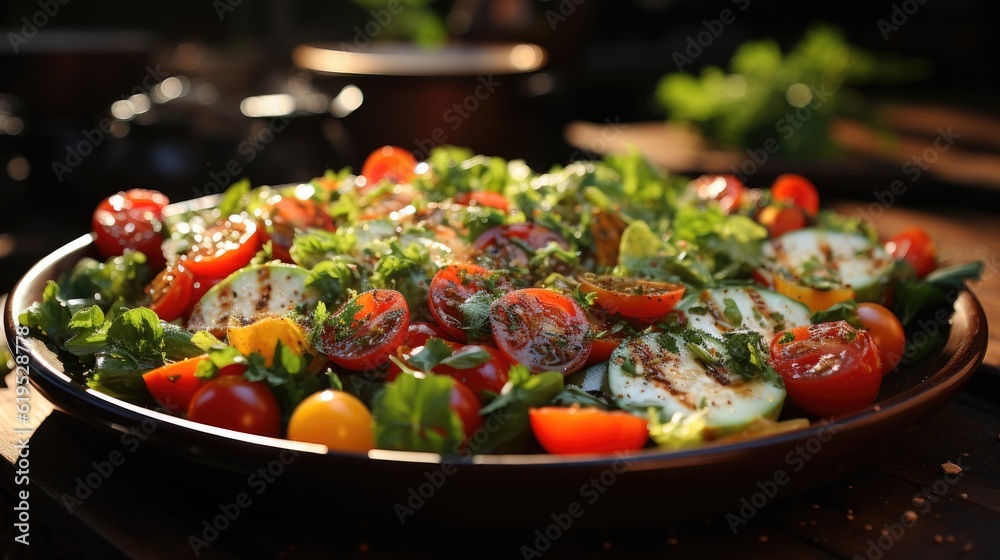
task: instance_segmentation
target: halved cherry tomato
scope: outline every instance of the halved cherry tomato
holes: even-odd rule
[[[814,184],[803,176],[795,174],[783,174],[776,178],[771,187],[771,196],[774,201],[789,204],[804,211],[810,217],[815,217],[819,210],[819,194]]]
[[[484,418],[478,414],[481,407],[479,399],[471,389],[459,381],[455,381],[452,390],[449,405],[457,413],[463,424],[465,438],[468,440],[483,426]]]
[[[326,390],[310,395],[297,405],[290,417],[287,432],[287,439],[322,444],[332,451],[342,451],[358,453],[366,453],[375,446],[373,423],[372,415],[366,406],[356,397],[343,391]]]
[[[311,228],[325,229],[333,232],[336,228],[331,217],[312,199],[301,199],[294,197],[283,197],[273,205],[270,214],[268,231],[272,245],[272,256],[284,262],[292,262],[289,252],[296,230],[305,230]]]
[[[905,349],[906,342],[904,328],[899,320],[892,311],[881,305],[874,303],[866,302],[858,305],[857,313],[865,329],[872,337],[877,347],[884,374],[893,370],[901,362]]]
[[[510,292],[497,300],[491,305],[490,319],[493,335],[499,348],[512,363],[520,363],[528,367],[532,372],[555,371],[568,375],[580,369],[587,360],[592,346],[589,336],[589,325],[583,309],[572,298],[547,289],[529,288]]]
[[[543,448],[549,453],[565,455],[569,454],[608,453],[632,451],[642,449],[648,441],[648,423],[646,419],[621,411],[605,411],[594,408],[575,407],[548,407],[529,409],[529,417],[533,433]]]
[[[451,341],[450,337],[440,326],[435,323],[425,322],[414,322],[409,325],[406,338],[403,344],[407,347],[413,349],[423,346],[429,338],[437,338],[447,341]]]
[[[162,271],[145,287],[144,291],[151,299],[148,307],[156,313],[160,319],[169,322],[181,317],[189,306],[194,292],[194,280],[193,275],[181,266],[169,266]]]
[[[467,339],[467,333],[462,329],[464,316],[458,305],[466,302],[473,294],[489,289],[490,272],[482,267],[470,264],[454,264],[438,269],[431,282],[428,291],[428,303],[431,314],[437,324],[450,337],[463,342]]]
[[[596,304],[605,310],[625,317],[637,319],[650,319],[665,315],[671,311],[684,294],[685,289],[683,285],[628,277],[599,276],[591,273],[586,273],[578,278],[580,282],[579,290],[584,293],[593,293],[597,295]]]
[[[770,345],[771,366],[783,377],[789,399],[803,409],[818,416],[827,416],[854,412],[872,404],[877,396],[882,377],[882,366],[874,340],[867,332],[856,330],[844,321],[799,327],[776,334]]]
[[[467,206],[475,205],[486,206],[500,210],[505,213],[509,211],[509,202],[503,194],[495,192],[483,191],[475,191],[473,192],[463,192],[455,196],[454,203]]]
[[[390,357],[407,337],[410,313],[404,296],[395,290],[376,289],[362,293],[346,303],[333,315],[324,327],[317,343],[320,351],[327,355],[329,360],[342,367],[358,371],[377,368],[388,362]]]
[[[781,274],[772,274],[773,287],[775,291],[803,303],[815,312],[825,310],[838,303],[850,300],[855,298],[855,293],[853,289],[846,287],[827,290],[821,290],[799,284],[795,281],[786,278]]]
[[[95,245],[100,253],[106,257],[121,255],[127,248],[142,252],[147,258],[147,263],[153,271],[159,271],[166,264],[161,246],[163,242],[162,227],[162,210],[169,202],[166,196],[157,191],[142,189],[131,189],[106,198],[97,207],[92,217],[92,229],[95,233]]]
[[[181,413],[187,411],[192,397],[197,390],[210,380],[194,376],[199,364],[208,358],[207,354],[171,363],[160,367],[143,374],[143,379],[148,390],[157,402],[166,409],[175,413]],[[230,375],[241,376],[246,369],[245,364],[231,364],[218,371],[218,377]]]
[[[608,313],[598,309],[591,308],[585,311],[591,331],[591,351],[584,366],[589,366],[609,360],[612,353],[626,338],[625,331],[611,332],[615,326],[615,322]],[[603,333],[598,338],[594,333]]]
[[[217,377],[200,387],[191,398],[188,409],[188,419],[209,425],[262,436],[278,437],[280,433],[281,421],[280,407],[269,386],[263,382],[252,382],[241,377],[228,375]]]
[[[367,188],[385,179],[395,182],[409,182],[415,175],[416,160],[412,153],[402,148],[395,146],[386,145],[372,152],[366,159],[362,167],[361,174],[367,181]]]
[[[925,276],[936,268],[936,246],[930,235],[920,227],[915,227],[904,230],[885,244],[885,249],[897,260],[904,260],[914,268],[918,278]]]
[[[260,248],[263,242],[260,230],[256,222],[251,219],[234,214],[218,225],[212,227],[196,237],[195,244],[182,259],[182,265],[198,276],[217,277],[225,277],[248,264]]]
[[[529,251],[535,251],[545,247],[552,242],[567,250],[570,246],[567,241],[559,234],[543,226],[528,222],[523,222],[495,227],[481,234],[472,245],[476,258],[480,259],[491,268],[501,269],[512,265],[523,268],[528,267],[530,260]]]
[[[746,189],[742,182],[736,177],[732,175],[703,175],[690,182],[689,187],[694,189],[699,199],[707,201],[714,200],[718,202],[722,211],[728,214],[738,209],[743,200]]]
[[[795,206],[786,206],[779,204],[770,204],[764,208],[757,214],[757,222],[766,227],[771,238],[776,238],[788,232],[803,228],[807,225],[807,220],[803,210]]]

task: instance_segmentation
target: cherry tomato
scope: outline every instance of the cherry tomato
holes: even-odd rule
[[[776,238],[789,232],[805,227],[807,224],[807,220],[803,210],[795,206],[785,206],[778,204],[770,204],[761,210],[757,216],[757,221],[762,225],[766,227],[771,238]]]
[[[262,382],[252,382],[240,377],[228,375],[217,377],[205,384],[195,392],[191,399],[188,409],[188,418],[193,421],[242,432],[264,436],[278,437],[280,433],[281,421],[280,407],[268,385]]]
[[[741,180],[732,175],[703,175],[689,183],[689,188],[694,189],[699,199],[707,201],[714,200],[718,202],[721,209],[724,213],[729,214],[738,209],[744,198],[746,190]]]
[[[409,310],[403,295],[395,290],[376,289],[362,293],[346,303],[334,314],[323,329],[318,342],[318,349],[337,365],[352,370],[370,370],[384,365],[406,339],[409,323]]]
[[[528,222],[523,222],[495,227],[481,234],[473,244],[473,249],[477,256],[492,268],[505,268],[512,265],[523,268],[529,267],[530,258],[526,248],[532,252],[545,247],[552,242],[567,250],[570,246],[564,238],[557,233],[543,226]]]
[[[530,423],[535,437],[546,451],[553,454],[574,454],[623,452],[643,449],[648,439],[647,420],[622,411],[605,411],[594,408],[575,407],[552,407],[534,408],[529,410]]]
[[[616,323],[607,313],[592,308],[586,312],[591,333],[604,333],[600,337],[592,336],[591,341],[591,351],[584,366],[589,366],[609,360],[613,351],[625,340],[626,335],[624,331],[611,333]]]
[[[167,364],[142,375],[148,390],[157,402],[166,409],[174,413],[181,413],[187,411],[192,397],[197,390],[210,380],[194,376],[199,364],[209,356],[203,355]],[[220,369],[217,375],[220,377],[229,375],[242,376],[247,366],[243,364],[231,364]]]
[[[491,305],[490,320],[493,334],[499,348],[512,363],[521,363],[535,373],[546,371],[559,371],[567,375],[579,370],[586,361],[591,350],[590,331],[586,316],[582,308],[572,298],[547,289],[529,288],[509,292]]]
[[[617,277],[587,273],[581,276],[579,290],[584,293],[596,293],[596,304],[608,312],[619,314],[624,317],[639,319],[649,319],[665,315],[671,311],[684,294],[684,285],[627,277]]]
[[[412,153],[400,147],[386,145],[372,152],[367,158],[362,166],[361,175],[367,179],[367,187],[371,187],[384,179],[394,182],[409,182],[415,175],[416,160]]]
[[[865,302],[858,305],[857,313],[865,329],[872,337],[877,347],[884,373],[891,371],[901,362],[905,348],[905,333],[902,324],[892,311],[881,305],[874,303]]]
[[[431,314],[437,324],[449,337],[462,341],[467,340],[467,333],[463,330],[464,316],[458,305],[466,302],[475,293],[489,289],[490,272],[482,267],[470,264],[454,264],[438,269],[431,282],[428,291],[428,303]]]
[[[295,408],[290,417],[287,432],[288,439],[325,445],[331,451],[366,453],[375,446],[373,423],[372,415],[366,406],[356,397],[343,391],[326,390],[309,395]]]
[[[480,402],[475,393],[469,388],[459,381],[455,381],[451,394],[449,403],[451,408],[457,413],[462,422],[464,433],[466,440],[471,439],[477,430],[483,426],[484,421],[483,417],[478,414],[481,407]]]
[[[850,300],[855,298],[855,293],[853,289],[847,287],[822,290],[802,285],[793,280],[789,280],[781,274],[774,274],[771,278],[774,290],[779,293],[801,302],[810,308],[813,312],[825,310],[838,303]]]
[[[336,228],[331,217],[312,199],[301,199],[293,197],[284,197],[272,207],[270,215],[270,226],[268,230],[272,244],[272,256],[284,262],[292,262],[289,252],[296,230],[306,230],[310,228],[324,229],[333,232]]]
[[[459,193],[454,199],[454,203],[467,206],[476,205],[491,207],[499,210],[505,213],[509,212],[509,202],[503,194],[495,192],[482,191],[468,192]]]
[[[867,332],[856,330],[844,321],[799,327],[776,334],[770,345],[771,364],[784,380],[789,399],[803,409],[818,416],[828,416],[854,412],[872,404],[876,400],[882,377],[882,368],[876,343]]]
[[[450,337],[440,326],[435,323],[425,322],[414,322],[409,325],[406,338],[403,345],[412,349],[424,346],[424,345],[429,338],[438,338],[446,341],[450,341]]]
[[[182,316],[191,303],[194,291],[194,280],[193,275],[181,266],[169,266],[162,271],[145,287],[144,291],[151,299],[148,307],[152,310],[164,321],[172,321]]]
[[[936,247],[934,241],[926,231],[918,227],[913,227],[903,231],[886,243],[884,248],[897,260],[904,260],[914,268],[918,278],[925,276],[936,268]]]
[[[814,184],[803,176],[795,174],[783,174],[775,179],[771,187],[772,199],[776,202],[786,203],[802,210],[810,217],[816,216],[819,210],[819,194]]]
[[[248,264],[259,250],[263,242],[260,230],[256,222],[239,215],[232,215],[220,224],[210,228],[196,238],[196,243],[182,259],[181,263],[195,275],[210,277],[225,277]]]
[[[143,189],[132,189],[114,195],[103,200],[96,209],[92,217],[92,229],[95,233],[95,244],[99,252],[106,257],[121,255],[127,248],[142,252],[147,258],[147,262],[152,270],[157,271],[163,268],[165,261],[161,246],[163,242],[162,227],[162,210],[169,202],[166,196],[156,191]]]
[[[508,380],[508,374],[511,364],[505,355],[496,348],[486,345],[456,345],[455,352],[478,350],[486,351],[490,356],[489,361],[474,367],[460,369],[445,365],[439,365],[433,368],[434,372],[441,374],[449,375],[469,388],[476,396],[485,390],[499,394]]]

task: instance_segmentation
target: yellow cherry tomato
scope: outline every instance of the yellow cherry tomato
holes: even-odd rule
[[[375,446],[372,415],[361,401],[349,393],[333,390],[325,390],[309,396],[296,407],[290,418],[287,431],[288,439],[299,441],[323,444],[333,451],[365,453]]]
[[[308,351],[309,347],[305,330],[294,321],[286,317],[268,316],[249,324],[243,325],[232,318],[227,330],[228,343],[245,355],[249,355],[255,352],[262,354],[265,359],[265,365],[269,367],[273,364],[277,343],[280,339],[283,346],[287,347],[297,354],[301,355]]]
[[[846,287],[827,290],[820,290],[801,285],[785,278],[780,274],[774,274],[772,279],[774,291],[803,303],[810,308],[813,312],[825,310],[838,303],[856,298],[854,290]]]

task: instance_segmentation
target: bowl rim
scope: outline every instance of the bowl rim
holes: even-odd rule
[[[447,456],[434,453],[372,449],[367,454],[331,451],[322,445],[248,434],[198,423],[123,401],[77,383],[64,373],[56,356],[45,348],[41,340],[29,352],[29,379],[57,409],[83,408],[98,413],[82,419],[122,432],[147,420],[156,421],[181,438],[171,443],[195,449],[212,449],[213,445],[232,443],[248,454],[284,450],[331,457],[335,460],[371,460],[400,463],[431,464],[451,463],[486,467],[579,468],[608,467],[615,461],[627,458],[632,470],[690,467],[733,460],[760,447],[789,446],[819,436],[822,431],[852,431],[889,421],[894,417],[907,414],[937,399],[946,400],[967,381],[984,360],[988,342],[987,318],[979,301],[971,291],[963,289],[955,301],[949,324],[961,321],[972,335],[961,338],[945,364],[916,385],[860,411],[830,420],[811,421],[809,426],[776,434],[740,441],[706,445],[678,451],[649,448],[626,454],[591,454],[569,455],[533,454],[494,454]],[[89,233],[69,242],[38,261],[17,283],[8,296],[4,312],[5,332],[10,349],[18,347],[18,314],[33,303],[30,294],[74,264],[77,259],[67,262],[71,256],[93,249],[93,234]],[[170,213],[211,206],[212,196],[171,204]],[[209,453],[202,458],[211,459],[213,454]]]

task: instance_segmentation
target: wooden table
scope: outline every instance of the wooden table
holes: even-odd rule
[[[568,533],[556,541],[543,557],[699,557],[896,559],[915,558],[1000,558],[1000,336],[993,334],[987,359],[960,395],[919,429],[901,435],[893,449],[862,470],[811,491],[767,505],[734,534],[725,515],[665,525],[646,519],[635,519],[635,529]],[[22,425],[15,416],[13,389],[0,389],[0,455],[0,482],[6,492],[3,512],[5,558],[92,557],[184,558],[193,556],[189,536],[201,532],[200,522],[226,497],[214,496],[211,488],[176,488],[161,473],[140,472],[127,461],[113,469],[90,499],[68,511],[66,498],[98,464],[110,458],[106,436],[89,430],[33,394],[30,421]],[[248,509],[219,540],[199,550],[199,558],[302,558],[359,555],[378,558],[439,557],[448,550],[455,555],[517,558],[536,557],[520,548],[536,539],[534,532],[487,527],[475,532],[445,528],[401,532],[399,527],[360,527],[325,525],[321,522],[324,508],[350,508],[350,504],[303,503],[301,507],[315,510],[320,522],[309,527],[284,527],[283,512]],[[973,288],[986,310],[992,325],[1000,325],[1000,225],[996,216],[972,213],[928,215],[895,208],[878,217],[879,229],[889,233],[917,223],[935,234],[943,249],[960,262],[979,258],[988,262],[983,281]],[[19,438],[30,435],[30,547],[16,543],[14,485]],[[940,465],[950,462],[963,466],[962,473],[947,476]],[[842,205],[840,211],[853,212],[866,207]],[[500,496],[472,496],[468,499],[504,499]],[[663,508],[683,508],[684,504],[664,504]],[[28,433],[14,433],[14,428],[27,428]]]

